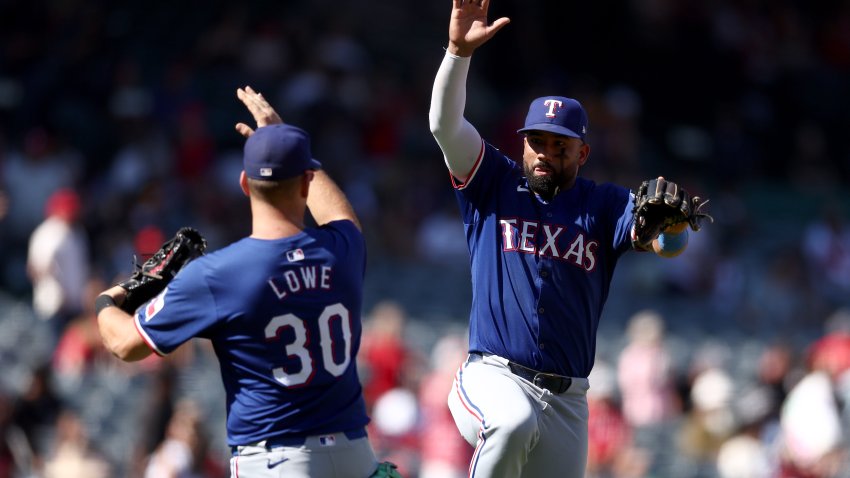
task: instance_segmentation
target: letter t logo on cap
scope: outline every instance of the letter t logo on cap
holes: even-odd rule
[[[553,118],[557,115],[555,114],[556,108],[560,109],[563,105],[562,101],[553,99],[548,99],[544,101],[544,105],[548,107],[548,109],[545,116],[549,118]]]

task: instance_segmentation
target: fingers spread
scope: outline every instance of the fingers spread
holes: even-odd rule
[[[243,123],[236,123],[235,128],[241,135],[245,137],[249,137],[253,134],[254,130],[250,127],[247,125]]]
[[[237,89],[237,95],[247,108],[257,122],[257,127],[261,127],[273,124],[279,124],[283,122],[275,110],[271,107],[262,94],[255,91],[250,86],[246,86],[243,90],[242,88]]]
[[[505,26],[510,23],[510,19],[507,17],[502,17],[493,22],[493,23],[490,28],[492,32],[491,34],[495,34],[498,31]]]

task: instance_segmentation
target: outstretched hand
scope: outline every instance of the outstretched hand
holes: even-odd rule
[[[487,14],[490,0],[453,0],[453,7],[449,29],[449,44],[447,48],[448,52],[460,56],[470,56],[474,50],[494,36],[499,30],[510,22],[510,18],[502,17],[488,25]]]
[[[282,119],[266,100],[261,93],[256,92],[249,86],[237,89],[237,96],[245,105],[253,116],[257,124],[257,128],[269,125],[283,123]],[[235,125],[235,129],[245,138],[249,137],[254,133],[254,129],[244,123],[239,122]]]

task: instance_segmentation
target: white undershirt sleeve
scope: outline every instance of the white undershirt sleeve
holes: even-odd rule
[[[466,98],[466,82],[471,57],[460,57],[447,52],[439,68],[434,82],[429,113],[429,121],[430,129],[444,155],[445,162],[451,174],[460,181],[465,181],[471,172],[481,150],[482,139],[476,128],[463,117]]]

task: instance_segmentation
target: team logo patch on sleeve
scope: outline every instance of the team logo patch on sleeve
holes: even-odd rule
[[[148,303],[144,308],[144,317],[145,322],[149,322],[165,305],[165,297],[168,287],[159,294]]]

